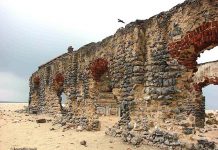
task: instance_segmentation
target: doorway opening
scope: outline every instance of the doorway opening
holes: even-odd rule
[[[102,75],[101,80],[98,82],[97,82],[96,86],[98,89],[97,102],[96,101],[97,107],[97,113],[100,115],[104,115],[108,116],[113,115],[118,115],[118,107],[117,100],[115,96],[112,92],[111,77],[109,73],[110,72],[107,72]]]
[[[199,66],[208,63],[208,66],[205,65],[204,70],[205,74],[203,76],[208,78],[216,78],[218,74],[217,71],[218,71],[217,69],[218,67],[214,67],[214,66],[211,67],[209,66],[210,64],[213,65],[212,62],[214,62],[218,61],[218,47],[214,47],[213,49],[207,50],[200,54],[200,55],[197,60],[197,62]],[[218,86],[217,86],[213,84],[217,84],[216,83],[215,79],[212,83],[210,80],[211,84],[207,84],[209,85],[203,87],[202,89],[202,93],[205,99],[205,110],[218,110],[218,102],[216,102],[216,100],[218,96]],[[203,73],[202,71],[201,75]],[[199,71],[201,71],[200,69]]]
[[[205,106],[206,112],[212,110],[218,110],[218,101],[217,103],[218,95],[218,87],[217,85],[213,85],[211,84],[207,86],[202,89],[203,96],[205,97]]]
[[[59,99],[59,103],[60,107],[62,113],[66,112],[66,106],[67,98],[66,94],[62,91],[57,93],[59,94],[57,95]]]
[[[203,89],[202,87],[203,98],[205,102],[205,126],[208,127],[213,127],[217,125],[218,123],[217,112],[218,108],[218,104],[216,100],[217,100],[218,94],[218,87],[217,85],[213,85],[211,84],[207,86],[206,85]]]
[[[63,91],[60,97],[61,97],[61,103],[62,107],[65,107],[66,105],[67,97],[65,93]]]
[[[218,102],[217,104],[215,99],[218,95],[217,93],[218,89],[218,78],[218,47],[208,47],[205,51],[201,51],[199,52],[203,52],[197,56],[199,56],[197,60],[198,65],[197,66],[197,70],[194,75],[194,81],[197,86],[196,91],[196,101],[198,106],[196,109],[196,125],[199,127],[204,127],[206,122],[206,126],[208,121],[207,115],[208,117],[208,113],[212,112],[212,110],[217,110],[218,108]]]

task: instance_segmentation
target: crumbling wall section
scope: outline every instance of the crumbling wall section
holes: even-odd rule
[[[170,122],[176,125],[189,124],[189,126],[203,126],[204,122],[199,119],[204,113],[201,108],[203,100],[201,94],[197,96],[194,90],[194,82],[192,78],[197,70],[197,65],[196,60],[200,53],[207,49],[210,49],[217,45],[217,35],[218,37],[217,28],[217,1],[198,0],[200,1],[186,1],[183,3],[176,6],[167,12],[161,13],[145,21],[138,22],[144,33],[143,39],[146,41],[141,46],[145,52],[145,61],[144,65],[145,73],[144,88],[145,91],[143,97],[135,100],[139,103],[137,110],[140,114],[134,115],[137,119],[140,115],[148,120],[149,124],[154,125],[161,126],[162,123]]]
[[[71,82],[71,77],[68,76],[71,75],[71,67],[72,57],[73,54],[69,53],[66,53],[45,64],[39,67],[39,70],[31,76],[30,81],[30,91],[34,92],[36,96],[32,96],[32,92],[30,92],[30,106],[32,102],[32,100],[37,101],[38,105],[37,107],[38,112],[46,112],[51,113],[56,112],[60,113],[62,111],[61,108],[61,101],[60,96],[62,92],[69,96],[69,91],[71,92],[72,87],[73,88],[74,84],[70,84],[69,82]],[[39,86],[36,88],[34,88],[35,83],[34,82],[34,78],[39,78]],[[59,81],[57,78],[58,75],[61,76],[63,81]]]
[[[201,116],[204,114],[203,109],[203,101],[202,94],[197,91],[195,83],[192,77],[197,70],[197,66],[196,59],[204,50],[214,48],[218,43],[218,31],[218,17],[217,0],[186,0],[185,2],[176,6],[167,12],[163,12],[146,20],[137,20],[129,24],[124,28],[120,28],[115,34],[105,39],[100,42],[87,44],[76,51],[70,51],[40,67],[38,71],[31,76],[30,83],[30,106],[36,107],[41,112],[61,112],[60,95],[63,92],[68,96],[67,111],[73,112],[78,115],[85,114],[92,116],[98,112],[105,109],[113,109],[111,104],[116,104],[113,108],[121,117],[118,125],[125,126],[132,123],[139,127],[143,120],[147,120],[148,127],[161,126],[166,129],[168,124],[192,126],[203,126],[204,122]],[[102,58],[108,62],[108,71],[101,77],[99,81],[95,80],[90,71],[90,66],[97,58]],[[58,81],[54,79],[57,74],[63,75],[63,81]],[[39,77],[39,83],[34,86],[34,78]],[[110,108],[106,108],[103,104],[109,102]],[[101,90],[107,88],[111,90]]]
[[[198,65],[198,70],[194,75],[193,79],[195,83],[200,84],[198,83],[202,83],[206,81],[206,85],[203,86],[206,86],[208,84],[216,84],[217,82],[216,83],[216,79],[218,76],[218,61],[212,61],[214,62],[209,62],[201,64]]]
[[[185,124],[191,126],[199,126],[203,124],[203,122],[197,119],[205,112],[199,111],[203,104],[198,103],[196,94],[193,94],[194,89],[194,82],[192,78],[197,70],[197,65],[196,60],[200,53],[207,49],[213,48],[217,43],[217,1],[197,0],[199,1],[186,1],[183,3],[176,6],[167,12],[163,12],[146,20],[138,20],[126,26],[136,25],[138,30],[137,51],[137,58],[140,62],[140,65],[135,67],[134,71],[138,70],[137,76],[138,74],[141,79],[140,72],[144,74],[143,78],[134,84],[133,108],[132,109],[131,116],[133,124],[136,122],[141,122],[146,118],[151,127],[155,125],[159,126],[168,122],[177,125]],[[133,63],[138,63],[137,61],[133,61]]]

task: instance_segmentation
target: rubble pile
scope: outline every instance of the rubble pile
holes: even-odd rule
[[[75,115],[71,113],[66,113],[68,114],[63,114],[60,116],[56,117],[55,122],[54,120],[53,125],[58,124],[59,124],[64,127],[64,129],[74,128],[75,129],[78,131],[84,131],[82,130],[93,131],[99,131],[100,129],[100,122],[97,118],[97,116],[94,120],[94,118],[90,118],[83,116],[75,116]]]

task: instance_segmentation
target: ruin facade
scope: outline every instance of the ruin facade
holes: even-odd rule
[[[60,113],[64,111],[73,113],[79,115],[92,116],[96,114],[113,115],[117,115],[121,116],[119,123],[121,125],[134,121],[146,119],[150,126],[170,122],[177,124],[187,124],[191,126],[203,127],[205,122],[205,101],[202,92],[202,88],[208,84],[218,84],[218,73],[217,62],[198,65],[196,61],[200,54],[207,50],[211,49],[218,45],[218,0],[187,0],[183,3],[178,5],[167,11],[154,16],[146,20],[138,20],[128,24],[123,28],[118,29],[114,35],[108,37],[97,43],[91,43],[84,46],[75,51],[69,46],[68,52],[40,66],[36,72],[31,75],[29,82],[30,89],[29,96],[29,105],[30,111],[36,111],[39,113]],[[63,92],[67,97],[66,105],[63,109],[61,102],[61,95]]]

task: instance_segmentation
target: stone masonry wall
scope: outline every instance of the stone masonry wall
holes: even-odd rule
[[[216,84],[217,82],[216,83],[216,79],[218,76],[218,61],[212,61],[214,62],[203,63],[197,66],[198,67],[198,71],[194,74],[194,82],[198,84],[201,83],[206,82],[204,81],[208,82],[203,86],[206,86],[208,84]]]
[[[146,20],[138,20],[128,24],[123,28],[118,29],[114,35],[106,38],[100,42],[87,44],[76,51],[69,50],[69,52],[62,55],[41,66],[30,78],[30,100],[29,102],[30,110],[35,110],[39,112],[58,113],[65,111],[72,112],[78,115],[93,116],[98,112],[108,112],[112,114],[120,114],[121,118],[119,122],[119,126],[126,126],[129,124],[135,124],[135,128],[141,128],[144,120],[149,128],[157,126],[167,129],[170,124],[181,126],[185,124],[186,126],[193,127],[197,126],[201,127],[204,125],[203,110],[203,95],[196,90],[196,86],[193,77],[197,69],[196,59],[204,50],[214,48],[218,43],[218,1],[214,0],[186,0],[185,2],[176,6],[167,12],[163,12]],[[97,58],[102,58],[108,62],[108,70],[101,77],[99,81],[95,80],[90,70],[90,66]],[[65,110],[62,109],[60,95],[64,92],[67,96],[68,101]]]
[[[192,78],[197,70],[197,65],[196,60],[204,50],[211,49],[218,44],[217,39],[218,34],[217,29],[217,1],[186,1],[182,4],[178,5],[170,10],[171,11],[161,13],[145,21],[136,21],[135,23],[139,24],[141,30],[140,34],[141,39],[138,43],[140,44],[139,50],[141,51],[142,59],[144,62],[144,81],[141,81],[145,86],[135,85],[135,94],[134,101],[136,104],[132,110],[132,120],[133,124],[142,122],[142,120],[146,118],[147,122],[151,127],[163,125],[163,128],[167,128],[168,123],[176,125],[187,124],[190,126],[204,126],[204,119],[201,118],[204,116],[204,101],[201,93],[195,92],[195,85]]]

